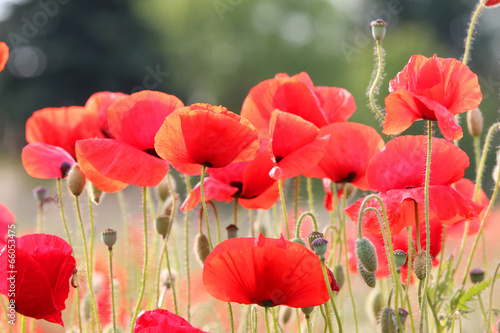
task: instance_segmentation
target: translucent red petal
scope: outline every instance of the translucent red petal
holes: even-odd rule
[[[36,142],[29,144],[23,148],[21,157],[22,159],[23,166],[27,173],[32,177],[42,179],[63,178],[64,176],[61,170],[61,166],[65,163],[70,166],[76,163],[71,155],[65,149],[48,144]]]

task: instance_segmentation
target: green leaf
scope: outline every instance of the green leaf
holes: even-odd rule
[[[470,308],[465,304],[468,302],[474,299],[474,297],[481,293],[481,291],[482,291],[491,285],[492,280],[493,279],[489,278],[488,279],[483,281],[483,282],[476,284],[475,284],[459,297],[457,304],[457,309],[464,310],[470,310]]]

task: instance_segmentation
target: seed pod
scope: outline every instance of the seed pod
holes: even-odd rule
[[[202,267],[205,259],[210,253],[210,247],[209,243],[208,238],[205,234],[200,233],[195,237],[194,248],[195,255],[199,262]]]
[[[405,264],[408,256],[406,252],[402,250],[395,250],[393,253],[395,264],[397,271],[400,272],[400,270]]]
[[[104,244],[107,245],[109,250],[111,250],[114,244],[116,243],[117,239],[117,232],[114,230],[109,228],[107,229],[101,233],[101,239]]]
[[[311,314],[314,309],[314,306],[309,307],[301,308],[301,311],[305,314],[306,318]]]
[[[358,238],[356,242],[356,246],[355,251],[357,258],[358,262],[361,262],[367,272],[376,272],[378,264],[377,263],[377,257],[376,250],[372,242],[368,238],[364,237],[362,238]]]
[[[426,254],[423,250],[422,252],[418,253],[415,258],[414,260],[413,267],[415,274],[419,280],[424,280],[426,276],[426,270],[427,272],[426,265]]]
[[[320,258],[321,260],[325,260],[324,254],[325,254],[327,250],[327,246],[328,242],[325,238],[316,238],[311,244],[315,252]]]
[[[167,290],[171,288],[172,284],[173,281],[174,285],[177,277],[177,274],[175,270],[171,270],[172,280],[170,279],[170,275],[168,269],[163,269],[160,274],[160,286],[166,288]]]
[[[227,227],[226,228],[228,236],[228,239],[235,238],[239,237],[238,236],[238,232],[239,228],[235,225],[233,224],[231,224]]]
[[[42,186],[38,186],[33,190],[33,194],[35,199],[39,204],[43,204],[47,196],[47,190],[46,188]]]
[[[85,188],[86,180],[85,176],[82,171],[78,164],[75,164],[71,169],[68,174],[68,186],[71,193],[75,196],[80,196],[84,189]]]
[[[308,242],[311,249],[313,248],[312,245],[311,245],[314,240],[318,238],[322,238],[324,237],[323,233],[317,231],[313,231],[312,233],[308,235]]]
[[[393,309],[390,307],[386,307],[382,310],[380,318],[381,330],[382,333],[396,333],[396,327],[393,322],[392,319],[392,313]]]
[[[372,30],[372,34],[373,38],[377,41],[381,41],[384,39],[386,31],[387,23],[381,19],[377,19],[377,20],[371,22]]]
[[[469,274],[472,283],[479,283],[483,281],[485,277],[485,272],[483,269],[479,268],[475,268],[471,270]]]
[[[399,308],[398,310],[399,316],[400,321],[402,326],[401,331],[405,331],[404,330],[404,328],[407,317],[409,313],[408,311],[403,308]],[[397,329],[398,326],[398,324],[395,310],[392,310],[391,313],[392,320]],[[398,330],[396,331],[400,331],[400,330],[396,329]]]
[[[357,267],[358,271],[360,275],[364,281],[369,287],[374,288],[376,284],[376,278],[375,273],[367,271],[359,261],[358,260]]]

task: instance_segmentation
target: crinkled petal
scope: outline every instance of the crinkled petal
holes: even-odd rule
[[[36,142],[29,144],[22,149],[22,163],[27,173],[32,177],[42,179],[63,178],[64,176],[61,170],[63,163],[68,170],[67,165],[71,166],[76,163],[72,156],[62,148],[43,143]]]
[[[209,201],[213,199],[217,201],[230,201],[233,199],[233,195],[238,191],[238,188],[228,185],[212,177],[207,177],[204,181],[204,189],[205,201]],[[186,211],[194,209],[198,204],[202,202],[201,197],[201,183],[198,183],[192,190],[181,206],[181,210],[185,212]]]
[[[356,105],[353,96],[346,89],[334,87],[317,86],[319,87],[314,87],[314,92],[325,115],[329,124],[336,122],[347,122],[350,117],[356,110]]]

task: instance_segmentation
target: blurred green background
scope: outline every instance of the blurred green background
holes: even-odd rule
[[[365,92],[373,67],[373,45],[369,22],[380,17],[390,24],[383,45],[387,53],[386,78],[382,85],[380,101],[386,96],[388,83],[404,66],[412,54],[461,58],[468,21],[477,1],[471,0],[452,1],[410,0],[371,1],[365,0],[88,0],[0,0],[0,38],[11,47],[11,55],[6,70],[0,74],[0,140],[2,155],[19,156],[24,143],[24,124],[34,110],[51,106],[83,105],[92,93],[105,90],[129,93],[144,89],[154,89],[177,95],[187,104],[198,102],[221,104],[238,113],[248,91],[259,82],[282,72],[292,75],[306,70],[316,85],[345,87],[354,95],[358,108],[351,120],[379,127],[366,106]],[[497,120],[499,76],[500,33],[499,7],[484,11],[479,23],[469,66],[479,75],[484,97],[482,106],[486,126]],[[468,133],[462,147],[470,149]],[[411,133],[421,133],[421,126],[414,126]]]

